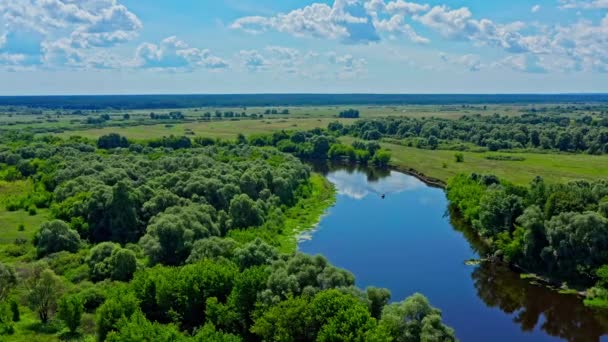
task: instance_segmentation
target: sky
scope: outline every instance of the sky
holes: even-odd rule
[[[400,0],[332,0],[326,1],[278,0],[0,0],[0,95],[115,94],[272,93],[608,93],[608,0],[537,0],[481,1],[434,0],[415,2]]]

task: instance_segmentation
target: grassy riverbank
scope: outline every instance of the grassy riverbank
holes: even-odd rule
[[[608,155],[599,156],[583,154],[537,153],[480,152],[461,152],[442,150],[433,150],[421,149],[388,143],[381,143],[382,147],[390,150],[392,157],[392,166],[402,171],[414,171],[426,177],[439,180],[443,182],[458,174],[467,173],[494,174],[501,178],[520,185],[528,184],[537,176],[541,176],[549,183],[561,183],[579,179],[592,180],[608,176]],[[488,156],[506,156],[519,157],[520,160],[489,160]],[[464,157],[464,162],[456,162],[455,153],[462,153]],[[351,137],[341,137],[342,142],[350,144],[355,139]]]
[[[279,239],[280,243],[279,251],[287,253],[294,252],[297,248],[297,235],[307,230],[314,228],[324,214],[326,210],[335,203],[335,189],[331,183],[320,174],[313,173],[310,180],[310,195],[302,199],[293,207],[287,210],[285,214],[286,219],[283,231]]]

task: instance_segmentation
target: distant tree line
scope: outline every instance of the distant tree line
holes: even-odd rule
[[[568,152],[583,152],[591,154],[608,154],[608,116],[592,117],[587,115],[579,118],[558,115],[525,114],[521,116],[502,116],[498,115],[486,116],[476,115],[464,116],[457,120],[434,118],[403,118],[369,119],[360,120],[345,128],[342,133],[368,140],[378,140],[382,138],[400,139],[415,147],[432,149],[441,148],[466,150],[476,147],[492,151],[519,149],[530,149],[553,150]]]

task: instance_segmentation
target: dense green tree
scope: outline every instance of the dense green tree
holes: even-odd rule
[[[394,339],[393,340],[399,342],[432,341],[449,342],[456,341],[453,330],[441,323],[441,312],[437,309],[432,307],[426,298],[420,294],[415,294],[404,301],[399,303],[390,304],[384,308],[381,319],[379,323],[382,328],[387,330]]]
[[[156,323],[150,322],[140,311],[136,311],[135,313],[128,317],[123,316],[115,325],[115,330],[110,332],[105,340],[107,342],[135,342],[139,341],[178,342],[185,342],[190,340],[185,336],[173,325],[163,325]]]
[[[65,222],[58,220],[47,222],[42,224],[36,236],[35,241],[37,249],[37,253],[40,258],[50,254],[62,251],[75,252],[80,248],[80,238],[77,232],[71,230]]]
[[[58,317],[65,323],[69,330],[72,334],[76,333],[77,329],[80,327],[82,315],[84,311],[84,307],[81,298],[77,296],[73,295],[67,295],[60,300],[58,304]]]
[[[377,319],[380,319],[384,306],[387,305],[390,299],[391,295],[390,291],[388,289],[372,287],[368,287],[366,290],[367,296],[370,302],[370,312],[372,316]]]
[[[235,254],[234,258],[239,266],[243,269],[249,268],[255,266],[270,264],[274,260],[277,258],[278,254],[277,250],[263,241],[262,239],[256,238],[255,240],[235,250]]]
[[[110,134],[102,136],[98,139],[97,144],[98,148],[103,149],[109,149],[122,147],[123,148],[129,147],[129,143],[125,137],[123,137],[116,133],[110,133]]]
[[[189,263],[195,263],[205,259],[209,259],[213,260],[221,258],[231,259],[238,244],[232,239],[228,238],[210,237],[210,238],[199,240],[194,243],[191,253],[186,262]]]
[[[242,228],[257,226],[261,225],[264,221],[263,216],[263,212],[251,198],[245,194],[240,194],[231,200],[229,211],[233,226],[235,227]]]
[[[172,207],[167,210],[153,219],[147,229],[147,233],[141,240],[141,244],[152,263],[163,263],[167,265],[179,265],[186,261],[191,252],[194,242],[201,239],[219,235],[219,230],[213,218],[216,214],[212,207],[203,205],[192,205],[185,207]]]
[[[132,293],[123,289],[116,289],[110,295],[106,301],[100,306],[96,313],[96,319],[97,335],[98,341],[103,342],[111,331],[117,331],[122,325],[122,321],[123,319],[131,316],[138,311],[138,300]]]
[[[581,277],[585,279],[594,278],[594,270],[603,265],[608,263],[608,220],[594,212],[581,213],[561,213],[545,223],[548,246],[543,249],[541,256],[548,265],[549,272],[571,277]]]
[[[36,312],[42,323],[47,323],[52,315],[56,310],[57,300],[60,296],[60,293],[62,289],[62,280],[50,269],[45,269],[38,272],[36,272],[28,282],[28,303],[32,310]]]

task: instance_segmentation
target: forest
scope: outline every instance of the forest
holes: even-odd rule
[[[319,192],[310,168],[293,155],[325,159],[343,155],[330,151],[344,148],[327,132],[279,133],[227,141],[170,136],[136,143],[114,133],[94,141],[76,137],[66,139],[15,132],[0,138],[1,186],[28,184],[28,190],[15,192],[3,201],[8,211],[30,216],[45,211],[49,216],[27,239],[19,238],[4,247],[0,264],[0,335],[8,339],[27,340],[28,332],[69,339],[108,341],[250,341],[265,340],[288,341],[455,341],[454,331],[442,323],[441,313],[420,293],[399,302],[390,303],[390,291],[380,288],[358,289],[353,274],[331,265],[324,257],[284,251],[281,243],[290,230],[285,227],[291,216],[305,215],[302,203]],[[374,144],[359,143],[351,148],[358,161],[386,165],[391,158]],[[10,228],[22,231],[23,226]]]
[[[414,104],[429,105],[492,104],[514,104],[591,103],[608,102],[608,94],[512,94],[404,94],[226,94],[224,95],[134,95],[110,96],[0,96],[0,106],[22,106],[32,108],[67,109],[144,109],[167,108],[218,107],[243,106],[302,106],[361,105],[410,105]]]
[[[467,115],[455,120],[434,117],[424,118],[393,118],[360,120],[351,125],[339,128],[341,134],[348,134],[366,140],[392,139],[408,146],[429,149],[443,149],[467,151],[492,151],[527,150],[573,152],[592,154],[608,154],[608,111],[598,111],[595,116],[587,115],[576,117],[569,115],[533,113],[528,113],[518,116],[496,115]]]
[[[608,307],[608,212],[608,180],[574,181],[563,184],[546,184],[541,177],[536,177],[528,187],[517,186],[491,175],[470,174],[454,177],[447,184],[447,195],[450,202],[471,228],[489,246],[488,256],[498,258],[518,267],[527,272],[534,273],[559,286],[586,289],[590,287],[585,304],[593,307],[604,308]]]

